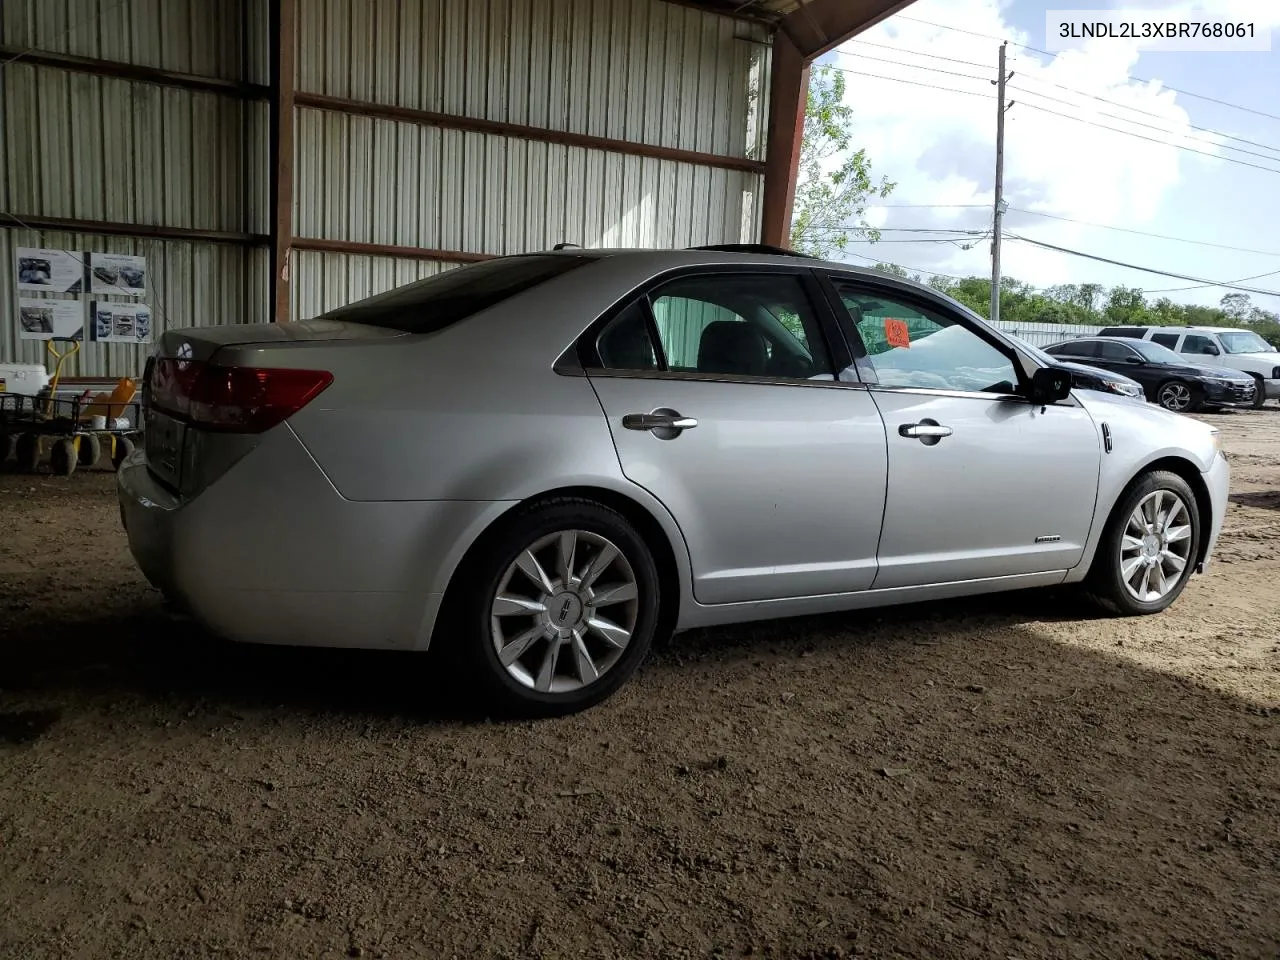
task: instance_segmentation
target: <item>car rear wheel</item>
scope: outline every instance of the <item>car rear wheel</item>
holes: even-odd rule
[[[1157,402],[1166,409],[1174,412],[1183,413],[1192,412],[1200,407],[1200,391],[1192,385],[1176,380],[1172,380],[1161,384],[1157,392]]]
[[[1170,471],[1153,471],[1139,478],[1120,499],[1110,517],[1099,544],[1086,585],[1093,597],[1108,610],[1128,616],[1158,613],[1168,607],[1181,594],[1195,566],[1201,535],[1197,497],[1185,480]]]
[[[1255,385],[1255,393],[1251,405],[1253,409],[1262,409],[1266,401],[1265,386],[1265,382],[1261,376],[1254,375]]]
[[[528,716],[555,716],[582,710],[609,697],[634,674],[653,641],[659,613],[659,576],[651,553],[630,523],[620,513],[590,501],[564,498],[527,507],[487,535],[454,577],[461,578],[452,592],[448,620],[457,625],[455,657],[476,682],[488,701],[500,712]]]

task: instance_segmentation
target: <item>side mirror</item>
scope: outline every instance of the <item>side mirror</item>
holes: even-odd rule
[[[1132,365],[1141,365],[1145,361],[1140,357],[1131,355],[1131,356],[1126,357],[1126,362]]]
[[[1048,405],[1067,398],[1070,394],[1072,383],[1071,373],[1066,370],[1055,367],[1040,367],[1034,373],[1031,379],[1028,398],[1034,405]]]
[[[1219,348],[1214,344],[1208,344],[1206,347],[1206,354],[1214,356],[1219,356],[1221,352]]]

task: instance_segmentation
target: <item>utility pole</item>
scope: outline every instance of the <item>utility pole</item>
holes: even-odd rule
[[[999,321],[1001,269],[1001,235],[1002,219],[1007,205],[1003,197],[1003,178],[1005,113],[1012,103],[1005,104],[1006,83],[1014,74],[1005,75],[1007,40],[999,47],[998,68],[998,79],[991,82],[997,86],[997,127],[995,180],[993,218],[991,297],[990,320],[994,323]]]

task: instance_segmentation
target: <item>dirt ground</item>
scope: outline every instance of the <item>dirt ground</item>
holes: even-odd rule
[[[1280,955],[1280,410],[1207,416],[1223,429],[1234,470],[1234,500],[1215,564],[1166,615],[1133,620],[1100,619],[1068,593],[1036,593],[685,634],[655,656],[619,697],[585,714],[556,722],[495,724],[473,715],[413,656],[227,646],[167,618],[129,561],[108,473],[0,478],[0,950],[3,958],[212,957],[712,957],[1113,958],[1274,958]]]

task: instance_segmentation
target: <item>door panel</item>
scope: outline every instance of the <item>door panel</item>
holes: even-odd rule
[[[906,391],[872,391],[872,395],[885,420],[888,447],[889,478],[875,589],[1069,569],[1080,561],[1091,526],[1098,482],[1100,443],[1095,425],[1082,407],[1070,405],[1033,406],[1019,400],[990,397],[928,395]],[[952,433],[931,443],[899,435],[899,427],[927,420],[949,428]],[[1061,538],[1038,543],[1042,537]]]
[[[691,556],[695,598],[705,605],[865,590],[873,584],[886,483],[886,438],[880,415],[866,390],[851,387],[589,374],[607,416],[624,474],[662,501],[680,525]],[[697,421],[696,427],[679,430],[632,429],[623,425],[623,417],[663,410]]]

